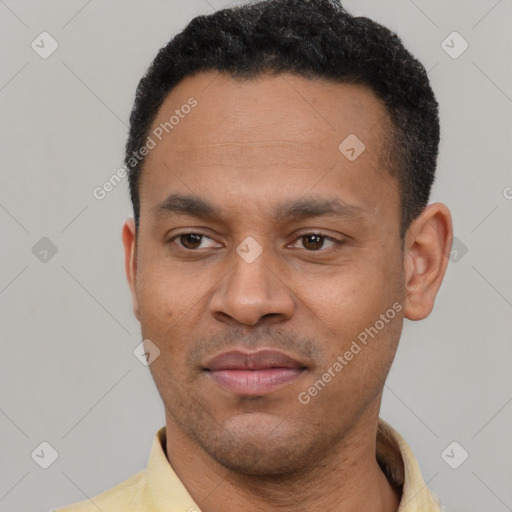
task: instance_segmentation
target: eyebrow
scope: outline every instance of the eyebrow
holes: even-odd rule
[[[290,200],[285,202],[278,206],[275,212],[275,216],[278,221],[289,218],[294,219],[302,219],[310,217],[334,217],[357,221],[362,221],[366,212],[363,208],[353,205],[347,203],[338,198],[307,197],[296,200]]]
[[[277,222],[286,219],[302,219],[312,217],[334,217],[357,221],[362,221],[367,212],[363,208],[349,204],[338,198],[307,197],[296,200],[289,200],[276,206],[273,213]],[[209,220],[222,218],[221,211],[213,204],[199,197],[191,195],[172,194],[153,208],[154,215],[158,217],[170,215],[184,215]]]
[[[207,219],[220,217],[220,216],[215,206],[203,199],[196,196],[176,194],[171,194],[162,202],[154,207],[153,210],[154,215],[158,217],[169,215],[184,215]]]

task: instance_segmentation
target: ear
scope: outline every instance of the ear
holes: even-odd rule
[[[404,316],[411,320],[420,320],[425,318],[431,313],[437,293],[441,285],[448,264],[453,238],[453,231],[451,215],[449,210],[443,203],[434,203],[426,207],[418,218],[414,220],[407,232],[404,247],[405,297]]]
[[[140,322],[139,307],[136,289],[136,273],[137,269],[136,252],[136,229],[134,219],[130,217],[124,224],[122,230],[122,239],[124,247],[125,259],[125,271],[132,298],[133,313]]]

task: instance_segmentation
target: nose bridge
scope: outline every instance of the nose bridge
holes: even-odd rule
[[[265,249],[252,237],[248,237],[236,248],[236,257],[234,257],[234,267],[233,271],[235,282],[238,280],[241,286],[249,286],[249,288],[255,295],[270,296],[270,289],[272,285],[274,274],[271,269],[272,259],[269,248]]]
[[[290,292],[273,268],[271,251],[263,248],[255,239],[248,237],[237,247],[227,272],[215,291],[210,302],[211,314],[231,317],[241,323],[254,325],[265,315],[279,315],[283,317],[289,317],[293,312],[294,302]]]

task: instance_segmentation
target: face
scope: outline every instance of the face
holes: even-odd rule
[[[243,473],[269,475],[298,470],[310,461],[318,461],[362,418],[377,415],[384,382],[396,350],[403,323],[404,283],[404,256],[399,235],[400,203],[397,182],[387,173],[384,135],[389,126],[386,110],[372,92],[362,86],[311,81],[290,74],[240,81],[211,72],[188,78],[169,94],[152,126],[153,133],[178,110],[179,121],[159,138],[147,157],[140,189],[141,214],[136,244],[132,220],[124,226],[127,272],[132,291],[135,313],[141,324],[142,335],[161,351],[149,367],[166,409],[167,427],[179,431],[223,466]],[[198,103],[191,109],[183,108],[192,96]],[[231,350],[243,353],[220,357]],[[261,353],[252,359],[244,356],[249,353]]]

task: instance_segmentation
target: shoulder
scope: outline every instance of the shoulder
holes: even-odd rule
[[[137,505],[140,504],[147,484],[146,473],[146,469],[135,474],[112,488],[101,493],[93,497],[69,505],[62,508],[55,509],[51,512],[98,512],[99,509],[103,512],[133,511],[138,510]]]

